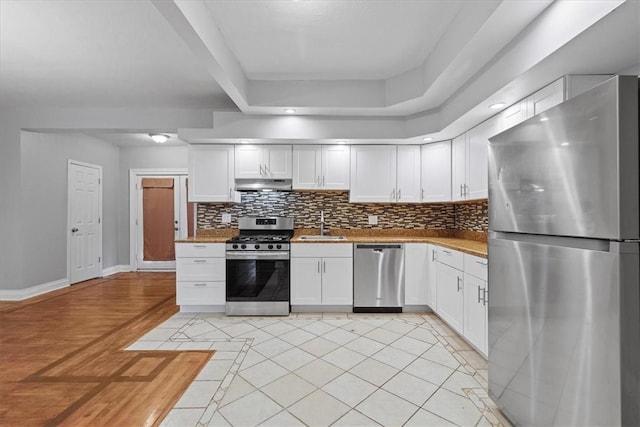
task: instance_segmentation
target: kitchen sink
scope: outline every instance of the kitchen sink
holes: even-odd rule
[[[327,241],[333,241],[346,240],[346,236],[334,235],[301,235],[300,238],[302,240],[306,240]]]

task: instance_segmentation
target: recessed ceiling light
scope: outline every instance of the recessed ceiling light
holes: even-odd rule
[[[151,139],[155,142],[160,144],[164,143],[170,138],[168,135],[164,134],[154,133],[150,133],[149,135]]]
[[[338,144],[346,144],[346,141],[342,140],[337,141]]]
[[[289,114],[293,114],[297,111],[293,108],[287,108],[283,111],[285,111],[285,113]]]
[[[241,140],[240,143],[243,144],[248,144],[249,141],[245,140]]]
[[[565,147],[570,145],[569,142],[563,142],[559,145]]]
[[[423,141],[427,142],[433,140],[433,138],[431,137],[426,137],[422,139],[424,140]]]
[[[547,117],[543,117],[539,119],[541,120],[539,121],[544,122],[549,120],[549,118]]]
[[[498,102],[500,103],[496,103],[489,106],[490,109],[500,109],[504,107],[505,107],[506,104],[503,102]]]

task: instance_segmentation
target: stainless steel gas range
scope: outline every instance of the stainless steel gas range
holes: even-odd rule
[[[239,235],[226,242],[226,315],[287,315],[290,311],[290,240],[294,232],[294,218],[280,217],[245,217],[239,219]]]

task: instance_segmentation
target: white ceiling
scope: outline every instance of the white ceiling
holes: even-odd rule
[[[56,1],[26,1],[0,0],[0,107],[33,106],[76,107],[148,107],[235,108],[234,104],[149,1]]]
[[[231,51],[238,60],[249,79],[284,80],[356,80],[385,79],[410,70],[422,64],[439,41],[462,6],[461,1],[407,1],[400,3],[396,1],[263,1],[259,0],[239,1],[206,0],[206,4],[212,12],[213,20],[218,27]]]
[[[434,135],[436,140],[454,137],[493,114],[485,105],[490,101],[514,102],[566,73],[613,73],[640,62],[640,8],[638,0],[247,0],[147,0],[125,1],[99,0],[0,0],[0,107],[128,107],[151,108],[176,107],[213,110],[214,129],[206,135],[219,141],[291,138],[323,140],[334,138],[417,142],[426,134]],[[108,135],[104,138],[118,144],[144,144],[144,132],[140,136]],[[295,107],[298,117],[282,117],[285,107]]]

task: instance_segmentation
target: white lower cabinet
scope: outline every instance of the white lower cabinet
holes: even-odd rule
[[[181,311],[201,311],[224,312],[226,299],[226,271],[224,243],[176,243],[176,303],[181,306]]]
[[[426,262],[427,268],[427,305],[435,312],[437,312],[437,267],[438,245],[428,244],[428,250]]]
[[[487,282],[469,274],[465,273],[464,276],[464,326],[463,334],[466,339],[485,355],[487,354],[487,309],[486,294]]]
[[[463,317],[464,311],[463,290],[463,272],[448,265],[438,262],[437,265],[437,312],[456,332],[463,333]]]
[[[428,244],[424,243],[405,243],[405,291],[404,302],[405,306],[412,305],[427,305],[429,302],[429,286],[428,269],[429,265],[425,261],[428,256]]]
[[[353,249],[351,244],[335,244],[331,243],[323,244],[291,244],[291,306],[346,306],[351,307],[353,303]]]

